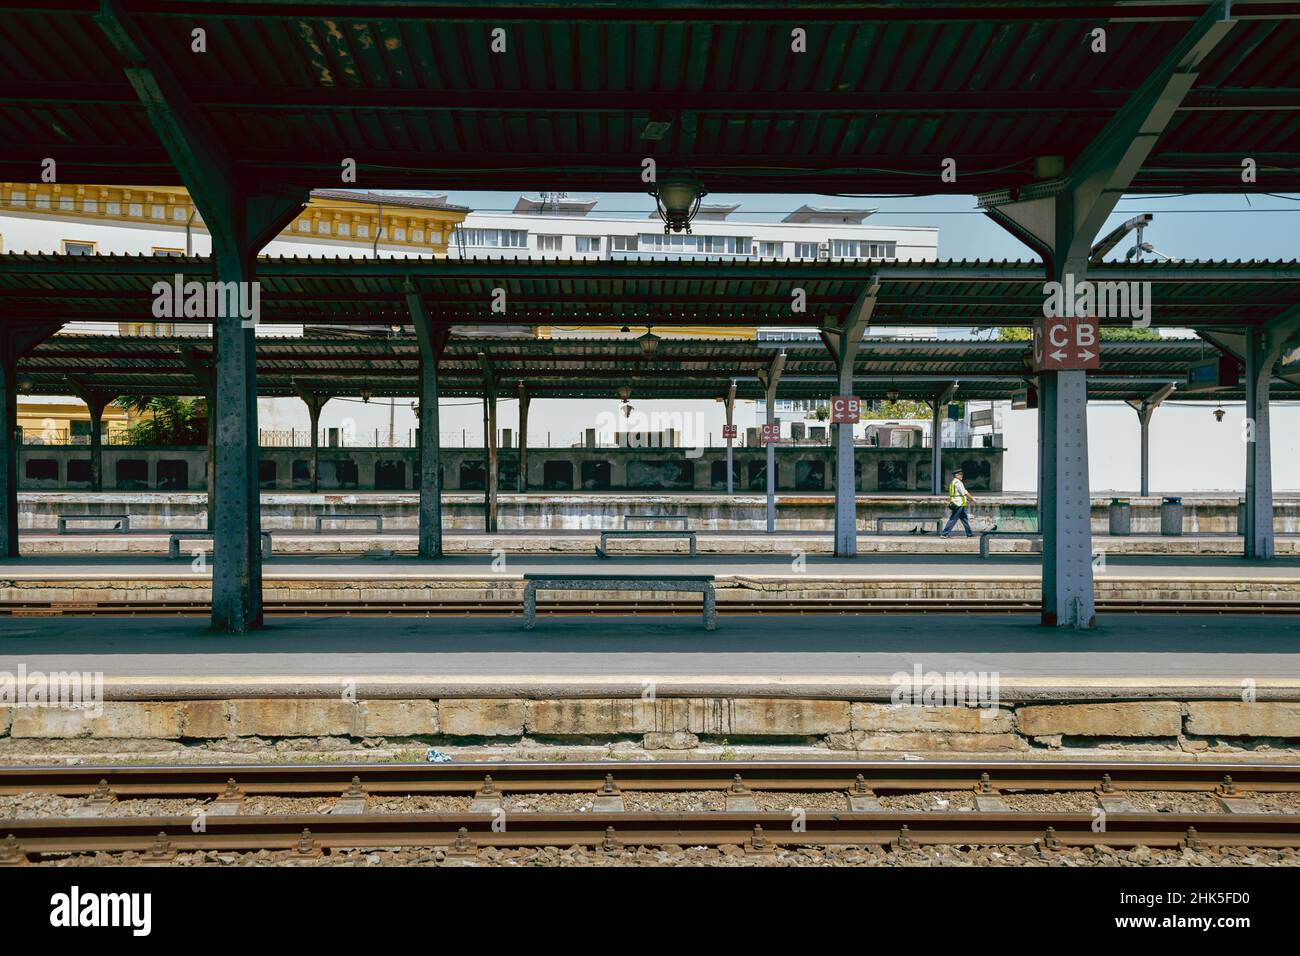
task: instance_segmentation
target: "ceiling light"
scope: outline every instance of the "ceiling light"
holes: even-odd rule
[[[657,200],[657,210],[661,218],[665,223],[665,232],[691,232],[690,224],[697,213],[702,199],[708,193],[695,178],[687,174],[670,174],[655,184],[649,193]]]
[[[651,141],[660,141],[666,136],[672,124],[671,118],[664,116],[651,116],[646,122],[641,132],[640,139]]]
[[[640,336],[636,340],[647,358],[653,358],[660,341],[660,337],[653,334],[648,325],[646,333]]]

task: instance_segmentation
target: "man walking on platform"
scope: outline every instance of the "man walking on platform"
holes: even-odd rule
[[[974,500],[967,490],[962,481],[963,471],[959,469],[954,472],[949,488],[949,504],[950,514],[947,523],[942,532],[941,537],[948,537],[957,521],[960,520],[966,532],[966,537],[972,537],[973,533],[967,515],[967,505]]]

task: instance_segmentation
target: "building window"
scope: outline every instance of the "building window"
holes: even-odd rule
[[[757,244],[758,248],[758,255],[762,258],[768,258],[775,259],[783,257],[784,253],[784,243],[777,241],[763,241]]]
[[[634,252],[638,251],[638,236],[611,236],[612,250],[618,252]]]
[[[794,256],[795,259],[816,260],[817,254],[818,244],[814,242],[797,242],[793,244],[795,249]]]
[[[749,237],[735,237],[729,236],[640,234],[638,238],[639,244],[643,251],[667,253],[689,253],[723,255],[752,255],[754,241]]]
[[[84,241],[64,240],[62,243],[62,250],[65,255],[96,255],[96,242]]]
[[[178,257],[184,255],[184,250],[178,248],[158,247],[152,247],[152,256],[169,257]]]
[[[583,253],[600,252],[601,246],[601,242],[600,237],[576,236],[576,252]]]
[[[472,228],[461,230],[461,238],[464,246],[492,248],[527,248],[527,240],[528,234],[526,230],[495,229],[487,229]]]
[[[857,240],[835,239],[832,242],[832,254],[835,258],[846,259],[891,259],[895,258],[896,243],[892,242]]]
[[[537,235],[537,247],[539,251],[559,252],[562,248],[562,236],[558,235]]]

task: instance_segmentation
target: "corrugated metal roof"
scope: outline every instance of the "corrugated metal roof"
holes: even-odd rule
[[[1152,0],[953,0],[923,3],[676,0],[622,3],[345,4],[282,0],[201,5],[159,0],[122,4],[245,177],[314,187],[345,157],[356,157],[366,188],[638,190],[641,158],[696,171],[713,192],[968,193],[1021,186],[1035,180],[1034,157],[1057,155],[1073,161],[1178,42],[1206,5]],[[122,70],[122,59],[95,21],[99,2],[65,0],[33,9],[9,9],[0,24],[0,141],[7,143],[0,179],[27,182],[43,157],[55,157],[64,183],[174,184],[180,181]],[[1239,0],[1231,7],[1239,22],[1198,68],[1197,82],[1135,177],[1133,191],[1297,190],[1300,186],[1295,58],[1300,32],[1293,7]],[[1253,156],[1268,173],[1245,185],[1238,176],[1242,156]],[[961,157],[958,181],[945,183],[937,174],[944,157]],[[651,118],[672,123],[661,140],[641,138]],[[206,30],[209,53],[191,54],[191,30]],[[1089,50],[1090,31],[1107,30],[1106,54]],[[792,29],[806,30],[807,53],[792,52]],[[490,50],[493,28],[505,30],[506,52]]]
[[[527,325],[784,326],[818,327],[842,320],[874,278],[881,283],[872,323],[881,326],[958,327],[1026,325],[1043,314],[1043,267],[1035,262],[737,262],[726,260],[648,260],[374,259],[263,257],[257,263],[262,322],[380,326],[409,324],[405,284],[411,281],[436,323],[490,327]],[[204,257],[0,255],[0,319],[44,322],[87,320],[151,322],[154,283],[212,278],[212,263]],[[1300,261],[1106,263],[1089,269],[1090,280],[1151,282],[1151,321],[1154,326],[1235,330],[1269,321],[1300,302]],[[791,312],[793,289],[806,291],[807,311]],[[497,289],[505,290],[505,313],[493,308]]]
[[[735,380],[740,398],[759,398],[763,393],[755,377],[782,350],[787,358],[778,394],[783,398],[826,398],[837,390],[833,362],[822,345],[718,339],[662,339],[652,358],[632,339],[534,339],[465,340],[452,338],[439,364],[440,388],[445,396],[482,396],[484,384],[480,355],[487,357],[501,396],[514,397],[521,382],[537,397],[612,397],[625,384],[640,398],[718,398]],[[19,380],[29,393],[67,394],[70,378],[96,389],[124,394],[195,394],[199,389],[181,351],[185,350],[201,365],[211,361],[213,344],[206,338],[147,338],[63,334],[48,339],[20,361]],[[855,395],[879,399],[896,388],[904,398],[931,399],[951,382],[958,382],[958,397],[969,399],[1007,398],[1027,380],[1028,343],[960,340],[867,340],[855,365]],[[377,396],[418,394],[419,349],[410,334],[370,340],[311,339],[258,337],[258,389],[262,395],[292,396],[301,388],[336,395],[356,395],[365,387]],[[1186,382],[1190,364],[1219,353],[1198,339],[1144,342],[1106,342],[1102,348],[1102,370],[1088,375],[1090,396],[1096,399],[1142,399],[1169,382]],[[1185,392],[1187,398],[1240,398],[1240,388],[1216,392]],[[1300,387],[1279,382],[1276,398],[1300,397]]]

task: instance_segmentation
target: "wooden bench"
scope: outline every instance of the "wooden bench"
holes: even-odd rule
[[[648,538],[655,537],[684,538],[689,539],[689,557],[697,557],[697,542],[696,531],[684,530],[605,530],[600,532],[600,543],[596,549],[596,556],[606,560],[609,556],[606,550],[608,537],[629,538]]]
[[[315,516],[315,533],[322,533],[322,521],[344,521],[365,520],[374,522],[376,532],[383,533],[382,515],[378,514],[329,514]]]
[[[649,523],[659,521],[673,521],[681,523],[681,529],[684,530],[688,527],[688,520],[687,515],[681,514],[675,514],[673,515],[625,515],[623,519],[623,529],[629,529],[632,522],[642,522]]]
[[[916,526],[922,526],[933,523],[937,532],[941,532],[944,518],[935,517],[917,517],[890,516],[888,517],[876,517],[876,534],[884,534],[883,526],[887,523],[904,523],[914,525],[914,531]]]
[[[559,590],[576,591],[607,590],[702,593],[703,597],[703,623],[706,630],[711,631],[716,629],[716,599],[713,575],[681,575],[525,574],[524,609],[525,629],[532,629],[536,622],[536,594],[538,590]]]
[[[989,555],[989,537],[1006,537],[1036,540],[1041,544],[1042,536],[1041,532],[1019,531],[985,531],[980,533],[980,557],[986,559]]]
[[[108,531],[115,530],[126,534],[130,529],[130,516],[126,514],[78,514],[74,515],[59,515],[58,520],[58,534],[66,533],[68,522],[79,521],[114,521],[119,523],[111,529],[91,529]]]
[[[213,539],[213,532],[209,530],[195,529],[174,532],[170,532],[168,556],[172,560],[180,557],[180,540],[185,539]],[[272,555],[272,540],[270,531],[260,532],[263,559],[269,559]]]

